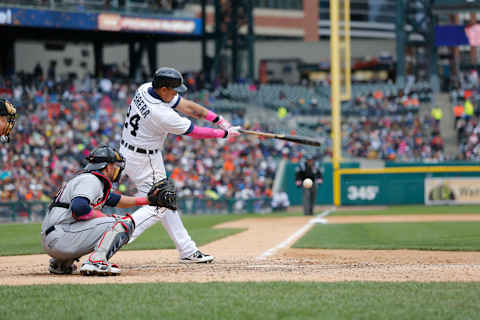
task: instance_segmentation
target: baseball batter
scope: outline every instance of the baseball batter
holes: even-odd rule
[[[9,135],[15,124],[16,109],[10,102],[4,99],[0,99],[0,143],[7,143],[9,140]]]
[[[53,201],[50,205],[41,227],[42,245],[45,251],[51,256],[49,268],[50,273],[57,274],[71,274],[76,268],[73,262],[86,254],[91,253],[82,265],[80,271],[81,275],[115,275],[120,273],[120,269],[108,261],[123,245],[127,243],[135,227],[134,217],[128,215],[124,217],[106,216],[100,210],[104,205],[114,207],[126,208],[141,205],[153,204],[146,198],[132,197],[121,195],[111,191],[112,183],[118,181],[124,168],[125,161],[122,155],[110,147],[104,146],[98,148],[87,158],[89,162],[82,171],[64,184]]]
[[[152,185],[166,176],[162,154],[163,144],[168,134],[187,135],[196,139],[223,138],[238,136],[240,127],[234,127],[222,117],[194,102],[183,98],[179,94],[187,90],[180,72],[172,68],[163,68],[156,70],[153,81],[144,84],[139,87],[128,109],[123,130],[120,150],[127,160],[125,169],[126,173],[136,185],[138,191],[137,196],[145,196]],[[186,263],[208,263],[213,261],[213,256],[200,252],[185,228],[177,211],[166,208],[157,209],[151,206],[145,206],[135,211],[135,218],[137,226],[129,242],[134,241],[138,235],[160,220],[180,254],[180,261]],[[222,129],[216,129],[196,126],[187,118],[180,116],[177,111],[196,119],[205,119],[217,125]]]

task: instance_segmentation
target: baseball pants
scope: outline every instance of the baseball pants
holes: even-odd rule
[[[47,235],[42,234],[42,245],[45,251],[52,257],[60,261],[72,261],[78,258],[93,251],[98,242],[104,233],[115,224],[115,219],[111,217],[102,217],[85,221],[81,221],[71,224],[67,224],[55,225],[55,229]]]
[[[152,206],[144,206],[134,212],[136,227],[130,239],[129,243],[133,242],[139,235],[159,221],[160,221],[174,243],[181,258],[188,257],[198,250],[196,245],[181,221],[178,211],[162,208],[156,208]],[[125,172],[136,186],[137,190],[136,197],[145,197],[153,184],[158,181],[167,177],[161,152],[152,155],[137,153],[121,146],[120,153],[126,157],[126,163]]]
[[[316,192],[317,189],[315,184],[310,188],[303,188],[303,199],[304,215],[313,215],[314,208],[315,204]]]

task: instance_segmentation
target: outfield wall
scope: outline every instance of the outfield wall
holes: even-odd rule
[[[335,177],[339,182],[340,201],[342,205],[390,205],[413,204],[425,204],[425,181],[429,178],[465,178],[480,177],[480,166],[476,165],[454,165],[436,164],[438,165],[420,166],[402,166],[379,169],[341,169]]]
[[[323,165],[323,184],[317,187],[316,205],[333,205],[333,178],[338,179],[338,189],[341,205],[394,205],[425,204],[425,181],[429,178],[480,178],[480,163],[464,162],[448,162],[436,164],[422,163],[386,163],[385,168],[377,169],[360,169],[357,162],[342,163],[337,175],[333,174],[332,164],[326,161]],[[295,170],[298,164],[289,162],[285,171],[282,188],[289,196],[291,205],[300,205],[302,201],[302,190],[295,185]]]

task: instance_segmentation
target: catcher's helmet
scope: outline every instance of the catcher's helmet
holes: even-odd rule
[[[86,158],[89,163],[85,166],[84,170],[88,172],[100,170],[104,169],[109,163],[116,163],[118,166],[115,171],[112,181],[115,182],[119,181],[122,172],[125,166],[125,158],[117,151],[115,149],[108,146],[101,146],[93,151],[90,155]]]
[[[8,118],[7,119],[7,125],[4,130],[0,131],[0,142],[4,143],[9,141],[9,135],[15,124],[16,110],[14,106],[8,101],[4,99],[0,99],[0,116]]]
[[[153,78],[152,85],[153,88],[158,89],[162,87],[165,87],[173,89],[180,93],[186,92],[187,88],[184,83],[183,78],[180,72],[175,69],[167,67],[163,67],[156,70]]]

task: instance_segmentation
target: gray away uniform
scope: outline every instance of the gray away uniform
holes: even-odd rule
[[[112,217],[103,217],[83,221],[79,221],[73,218],[71,208],[53,207],[47,213],[42,224],[41,232],[42,238],[42,244],[45,251],[58,262],[67,265],[72,264],[74,260],[93,251],[97,243],[104,233],[114,225],[116,220]],[[100,179],[100,178],[91,173],[87,172],[79,175],[68,181],[57,197],[57,201],[63,203],[70,204],[75,197],[84,197],[89,199],[91,206],[97,209],[101,209],[106,199],[106,192],[109,192]]]

